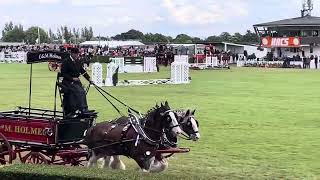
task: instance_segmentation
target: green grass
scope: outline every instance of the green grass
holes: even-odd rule
[[[146,111],[158,102],[168,100],[171,106],[175,108],[190,108],[197,109],[196,117],[200,122],[201,140],[197,143],[181,141],[181,145],[192,148],[189,154],[178,155],[169,160],[169,169],[164,173],[163,179],[187,177],[193,179],[280,179],[315,179],[320,178],[320,91],[320,71],[302,70],[235,68],[228,71],[191,71],[192,81],[191,85],[169,85],[105,88],[110,92],[142,112]],[[27,105],[28,95],[28,82],[29,66],[23,65],[1,64],[0,69],[0,110],[9,110],[21,105]],[[33,107],[53,108],[53,89],[55,81],[55,73],[49,72],[44,64],[38,65],[34,66],[34,80]],[[91,109],[96,109],[99,113],[99,121],[107,120],[117,117],[116,111],[92,88],[89,93],[88,100]],[[125,173],[117,171],[111,172],[107,170],[87,170],[70,168],[70,172],[77,172],[84,177],[90,176],[90,171],[92,171],[92,177],[97,177],[97,174],[112,174],[116,177],[128,177],[141,178],[135,173],[136,164],[130,160],[125,159],[129,171]],[[169,69],[162,68],[161,73],[149,74],[122,74],[119,79],[140,79],[163,78],[169,77]],[[28,171],[31,167],[44,172],[65,172],[63,167],[33,167],[16,165],[0,171],[11,171],[10,169],[20,169]],[[147,178],[160,178],[162,175],[152,175]]]

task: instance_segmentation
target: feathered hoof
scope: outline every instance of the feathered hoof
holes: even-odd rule
[[[160,161],[154,161],[153,165],[152,163],[150,167],[150,172],[153,173],[159,173],[165,171],[168,167],[168,162],[164,159]]]
[[[113,169],[124,170],[126,170],[126,166],[125,165],[121,160],[119,161],[114,160],[110,163],[110,167]]]

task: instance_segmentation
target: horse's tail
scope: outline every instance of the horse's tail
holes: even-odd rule
[[[92,129],[92,127],[88,129],[84,132],[83,137],[83,143],[86,144],[88,143],[90,138],[89,137],[91,136],[92,132],[93,127]]]

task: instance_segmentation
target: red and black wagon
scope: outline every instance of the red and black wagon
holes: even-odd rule
[[[15,110],[10,111],[0,112],[0,165],[9,164],[18,159],[23,163],[41,164],[80,165],[84,160],[85,162],[89,151],[81,144],[85,131],[93,125],[97,116],[94,114],[89,116],[70,119],[65,118],[65,114],[61,111],[57,111],[57,99],[61,99],[62,95],[59,87],[60,79],[58,74],[55,90],[54,106],[53,110],[31,108],[32,86],[32,65],[35,63],[49,62],[49,67],[59,67],[58,64],[69,54],[66,52],[44,51],[42,52],[30,52],[27,56],[27,63],[30,64],[30,76],[29,107],[19,107]]]

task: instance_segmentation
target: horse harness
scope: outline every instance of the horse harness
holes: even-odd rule
[[[131,113],[129,113],[129,121],[123,128],[121,132],[121,137],[119,141],[113,142],[109,144],[104,145],[92,148],[93,149],[97,149],[119,144],[124,147],[125,151],[127,150],[125,143],[131,142],[135,142],[135,146],[136,146],[140,143],[138,142],[142,140],[146,143],[157,148],[159,148],[161,141],[161,139],[157,140],[152,140],[145,132],[144,128],[155,132],[160,132],[163,136],[164,132],[163,131],[159,131],[145,126],[146,121],[144,121],[138,118],[135,114]],[[131,127],[132,127],[137,134],[137,137],[134,139],[126,139],[126,136],[129,131]],[[105,132],[106,135],[110,133],[113,130],[123,124],[115,123]],[[169,110],[165,112],[163,113],[165,114],[173,111]],[[177,126],[172,126],[174,127],[170,127],[168,128],[173,128]]]
[[[152,130],[156,132],[158,130],[154,130],[145,126],[145,122],[144,121],[142,125],[140,122],[140,119],[135,115],[131,113],[129,115],[129,123],[133,129],[134,129],[137,134],[137,137],[135,142],[135,146],[137,146],[140,140],[144,140],[149,145],[158,147],[160,142],[160,140],[153,140],[149,137],[148,136],[145,132],[143,128],[148,128],[146,129]]]

